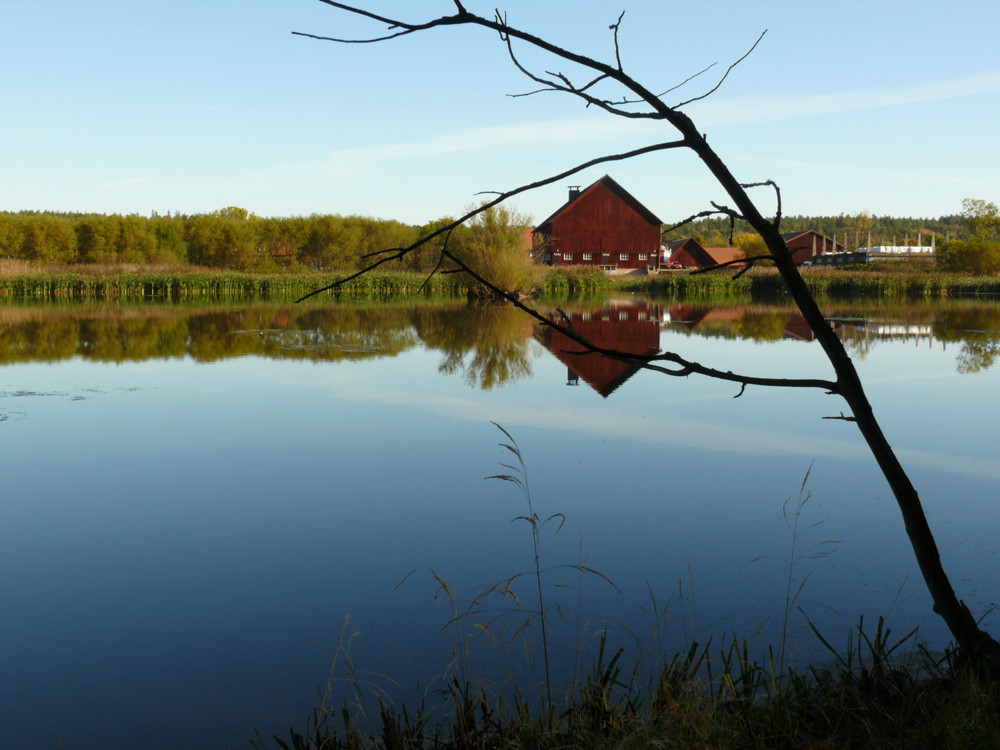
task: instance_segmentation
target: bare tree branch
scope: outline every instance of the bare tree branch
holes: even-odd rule
[[[705,99],[719,89],[733,69],[749,56],[754,50],[767,32],[766,28],[746,53],[741,57],[729,66],[724,74],[713,88],[701,95],[684,101],[673,106],[673,109],[678,109],[691,103]]]
[[[593,73],[594,78],[583,90],[573,85],[567,76],[554,75],[555,80],[540,80],[518,65],[526,76],[546,87],[574,95],[589,105],[595,105],[615,115],[663,120],[678,132],[680,139],[612,158],[625,158],[668,148],[687,147],[697,156],[734,203],[734,209],[713,204],[715,212],[746,221],[763,239],[791,295],[837,374],[837,382],[815,381],[804,387],[822,387],[844,398],[853,419],[893,492],[922,575],[934,603],[934,610],[941,615],[962,651],[987,657],[995,674],[1000,674],[1000,644],[982,630],[964,602],[959,600],[947,576],[917,492],[878,423],[857,372],[843,345],[823,316],[799,272],[779,230],[781,212],[780,195],[775,221],[768,221],[748,195],[746,184],[739,182],[681,107],[704,99],[717,91],[732,71],[756,49],[767,30],[761,34],[747,52],[734,62],[711,90],[672,107],[622,70],[616,45],[616,67],[566,49],[508,24],[498,13],[492,20],[468,12],[458,0],[454,0],[458,13],[417,24],[406,23],[333,0],[319,0],[328,6],[387,25],[389,34],[369,39],[339,40],[307,34],[299,35],[347,43],[367,43],[390,40],[419,31],[452,26],[476,26],[497,32],[511,50],[512,38]],[[695,366],[670,354],[657,355],[680,366],[677,371],[618,352],[602,352],[607,356],[628,356],[643,366],[672,375],[684,375]],[[488,207],[521,192],[565,178],[593,164],[612,159],[605,157],[500,195]],[[615,82],[626,92],[621,102],[599,99],[587,92],[597,81]],[[464,272],[537,319],[543,317],[520,302],[516,294],[499,289],[467,267]],[[404,255],[432,237],[408,248],[393,249],[361,273]],[[751,378],[706,369],[703,374],[743,384],[757,384]],[[633,112],[620,109],[625,104],[646,104],[648,111]],[[476,214],[474,210],[431,237],[454,228]],[[461,264],[446,248],[441,256]],[[569,336],[580,344],[587,345],[576,336]],[[574,334],[570,328],[561,327],[564,333]]]
[[[621,59],[619,41],[619,31],[625,12],[623,9],[616,22],[609,27],[614,32],[614,42],[615,56],[618,70],[624,73]]]

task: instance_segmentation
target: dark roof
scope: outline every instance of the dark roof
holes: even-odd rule
[[[814,230],[801,230],[797,231],[794,231],[782,233],[781,236],[786,242],[789,240],[808,233]]]
[[[782,233],[781,236],[786,242],[792,239],[794,239],[807,234],[815,234],[836,243],[837,242],[835,237],[829,237],[816,230],[810,229],[808,230],[793,231]]]
[[[692,242],[700,248],[701,246],[699,242],[695,239],[690,237],[671,241],[668,245],[668,250],[672,253],[687,243]]]
[[[580,192],[577,196],[569,200],[543,221],[537,225],[536,231],[545,227],[557,216],[564,211],[571,205],[596,188],[599,184],[603,184],[651,224],[659,225],[663,222],[607,174]]]

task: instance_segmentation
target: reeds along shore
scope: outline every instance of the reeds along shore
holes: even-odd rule
[[[11,275],[0,275],[0,298],[45,300],[107,298],[119,299],[170,298],[240,299],[295,298],[325,287],[338,278],[337,274],[311,273],[262,274],[228,271],[146,270],[93,270],[81,271],[72,270],[32,271]],[[464,288],[451,277],[429,277],[411,273],[373,273],[352,280],[336,290],[338,294],[362,296],[388,296],[422,294],[430,296],[454,297],[464,293]]]
[[[855,268],[839,269],[803,268],[803,279],[817,298],[858,299],[981,296],[1000,296],[1000,277],[985,277],[960,274],[909,270]],[[641,278],[622,280],[623,285],[638,291],[686,297],[709,296],[730,296],[771,297],[784,295],[786,290],[780,276],[772,269],[756,269],[740,276],[721,271],[695,274],[674,272]]]
[[[0,262],[0,298],[40,300],[102,298],[220,298],[237,299],[296,298],[327,286],[349,274],[317,271],[263,274],[248,272],[132,266],[86,266],[42,268],[19,262]],[[626,291],[690,298],[723,297],[771,298],[785,294],[783,280],[771,269],[756,269],[738,276],[726,270],[706,273],[673,272],[650,275],[609,277],[593,269],[570,268],[547,272],[534,293],[544,297],[561,297],[578,294]],[[816,297],[838,299],[1000,296],[1000,278],[906,270],[835,269],[804,269],[804,278]],[[354,278],[327,295],[372,296],[422,295],[453,298],[465,295],[468,287],[460,274],[427,274],[408,271],[388,272],[379,270]]]
[[[139,266],[69,266],[45,268],[18,261],[0,261],[0,298],[33,300],[174,298],[239,299],[296,298],[314,292],[350,275],[349,272],[319,272],[257,273],[206,269],[154,268]],[[468,285],[460,274],[428,273],[377,270],[352,279],[324,294],[328,296],[377,297],[418,295],[449,298],[467,295]],[[563,295],[613,289],[613,282],[597,271],[571,269],[547,274],[539,291],[545,294]]]

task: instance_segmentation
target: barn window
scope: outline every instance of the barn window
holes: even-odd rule
[[[619,260],[622,261],[627,261],[629,257],[629,253],[620,253],[619,256]]]
[[[625,321],[629,319],[629,315],[628,312],[620,311],[619,314],[618,319],[621,321]]]
[[[592,253],[583,253],[582,257],[584,261],[588,261],[592,260]]]
[[[547,262],[551,261],[551,254],[546,252],[543,256],[543,261]]]
[[[640,253],[639,255],[639,259],[640,261],[644,261],[648,260],[648,254],[644,253]]]
[[[573,260],[573,253],[568,253],[564,252],[563,255],[563,259],[567,261],[569,261]]]

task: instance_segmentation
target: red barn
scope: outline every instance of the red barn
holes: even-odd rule
[[[813,257],[825,254],[839,253],[844,251],[843,245],[814,230],[782,233],[782,237],[791,252],[794,262],[799,265],[807,261],[811,261]]]
[[[658,269],[661,221],[609,176],[605,176],[585,189],[571,187],[568,202],[534,229],[533,241],[535,258],[550,265],[593,265],[609,271],[628,269]]]
[[[745,251],[737,247],[703,247],[695,238],[687,238],[670,242],[667,248],[670,265],[677,264],[683,268],[708,268],[738,260],[746,257]]]

